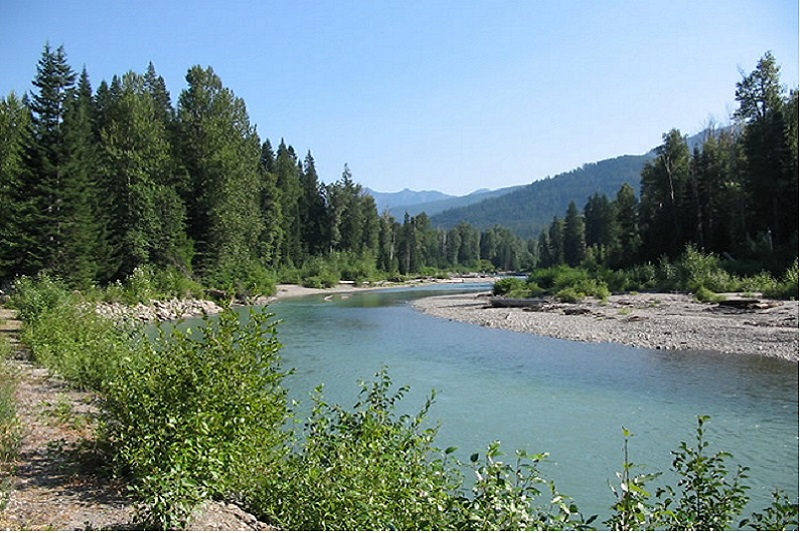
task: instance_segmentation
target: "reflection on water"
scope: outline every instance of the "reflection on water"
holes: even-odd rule
[[[692,444],[697,415],[711,415],[706,434],[713,450],[723,449],[734,454],[734,461],[750,467],[751,509],[768,505],[772,487],[781,487],[796,499],[798,492],[798,365],[757,356],[739,356],[710,353],[651,351],[610,344],[584,344],[491,329],[426,316],[409,307],[408,300],[438,293],[436,288],[368,292],[330,298],[314,297],[273,303],[271,310],[283,321],[278,330],[286,366],[298,371],[286,380],[292,396],[308,405],[308,393],[324,382],[327,402],[352,406],[358,392],[357,381],[369,378],[386,364],[396,385],[412,385],[405,409],[416,411],[433,388],[438,394],[431,416],[441,422],[439,447],[458,445],[463,458],[498,438],[509,455],[516,448],[550,452],[552,462],[544,467],[545,476],[555,479],[561,491],[574,497],[585,514],[605,514],[613,499],[608,487],[622,463],[622,426],[636,434],[630,445],[631,459],[653,471],[669,471],[672,455],[682,440]],[[474,290],[486,290],[486,286],[470,286]],[[465,290],[463,285],[444,290]]]

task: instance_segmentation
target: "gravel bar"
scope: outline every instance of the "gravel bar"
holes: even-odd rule
[[[424,313],[445,319],[471,323],[483,326],[582,342],[610,342],[650,349],[710,351],[737,354],[756,354],[798,362],[798,301],[759,300],[762,309],[737,309],[710,303],[698,303],[691,295],[666,293],[613,294],[605,303],[590,298],[574,305],[552,301],[534,308],[494,308],[489,306],[489,295],[462,294],[430,297],[413,301],[414,307]],[[739,295],[728,295],[733,300]]]

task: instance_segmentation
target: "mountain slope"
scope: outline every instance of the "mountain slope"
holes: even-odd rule
[[[407,188],[399,192],[389,193],[379,192],[366,188],[364,191],[373,197],[380,213],[385,210],[395,211],[396,206],[410,206],[451,199],[456,197],[437,191],[413,191]]]
[[[451,209],[472,205],[488,199],[508,194],[517,189],[525,186],[513,186],[496,190],[482,189],[465,196],[452,197],[423,203],[409,204],[400,204],[391,207],[390,212],[397,218],[402,218],[407,211],[412,217],[424,211],[429,216]]]
[[[581,210],[589,197],[597,192],[613,198],[624,183],[629,183],[638,193],[641,172],[646,162],[655,156],[651,153],[635,156],[627,155],[583,165],[579,168],[517,188],[512,192],[463,207],[446,210],[430,217],[434,226],[450,228],[463,221],[481,229],[492,227],[496,225],[507,227],[524,238],[534,237],[551,223],[553,216],[563,217],[569,202],[574,201]]]

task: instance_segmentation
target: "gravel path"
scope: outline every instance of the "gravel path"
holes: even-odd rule
[[[798,301],[761,301],[770,307],[764,309],[746,310],[733,309],[715,304],[697,303],[691,295],[654,293],[612,295],[606,303],[589,299],[577,304],[548,303],[540,310],[488,307],[488,295],[456,295],[438,296],[417,300],[412,304],[420,311],[438,317],[496,328],[582,342],[609,342],[653,349],[668,349],[707,350],[726,353],[756,354],[798,362]]]

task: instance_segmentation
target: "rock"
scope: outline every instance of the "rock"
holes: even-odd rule
[[[185,529],[192,531],[273,531],[277,529],[256,519],[253,515],[245,512],[235,505],[212,501],[203,503]]]

